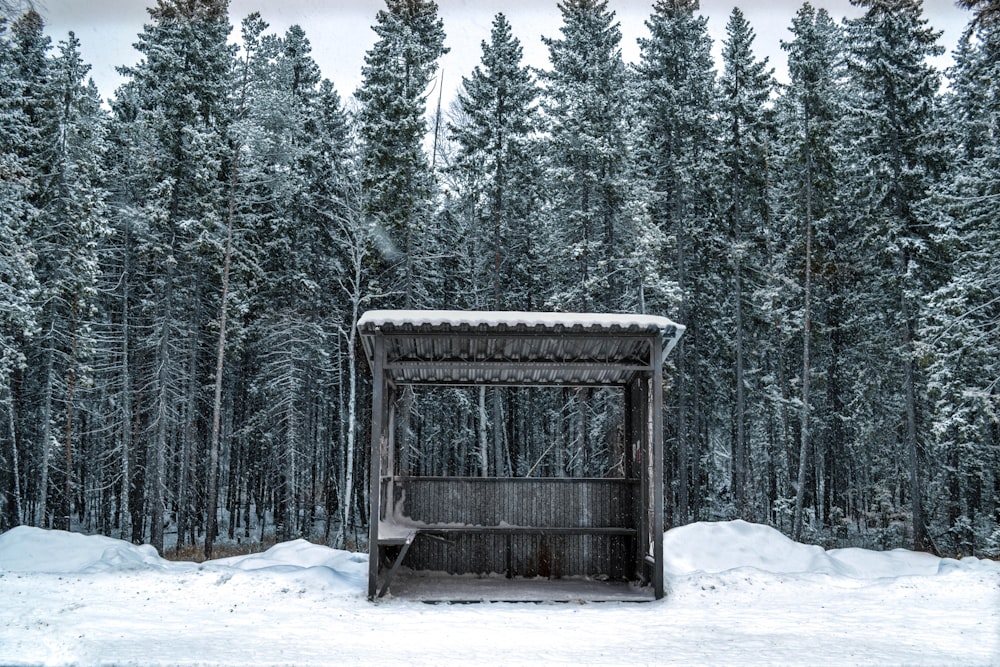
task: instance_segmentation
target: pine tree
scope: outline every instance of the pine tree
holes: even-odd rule
[[[538,230],[533,212],[541,199],[538,182],[539,160],[534,134],[538,128],[536,100],[539,93],[530,69],[522,64],[523,51],[520,42],[512,36],[510,23],[502,13],[494,17],[489,43],[482,41],[482,61],[462,83],[456,103],[455,119],[449,126],[449,135],[458,147],[450,171],[456,178],[458,203],[455,211],[448,211],[449,227],[461,227],[456,236],[463,240],[463,251],[456,256],[451,274],[466,277],[464,287],[457,291],[468,301],[449,305],[477,309],[532,310],[541,287],[533,269]],[[510,390],[478,388],[477,430],[479,473],[485,475],[506,468],[501,454],[507,450],[504,409]]]
[[[430,243],[430,205],[434,192],[433,178],[423,146],[427,131],[425,119],[426,99],[441,57],[449,50],[444,46],[445,32],[434,0],[386,0],[386,9],[378,11],[373,29],[379,38],[366,55],[362,71],[363,81],[355,96],[360,105],[356,120],[361,145],[363,185],[367,196],[366,214],[377,220],[387,238],[383,246],[383,261],[388,272],[385,282],[398,296],[393,302],[406,308],[427,302],[429,294],[419,283],[428,272],[426,245]]]
[[[14,58],[15,44],[8,34],[6,20],[0,17],[0,198],[4,203],[0,210],[0,271],[0,406],[0,486],[0,530],[31,520],[26,514],[22,448],[26,445],[17,438],[20,430],[13,385],[25,366],[27,348],[35,334],[37,323],[37,283],[33,270],[35,258],[27,227],[35,212],[29,197],[28,161],[21,151],[33,132],[21,102],[25,87]]]
[[[471,253],[470,259],[482,258],[473,288],[491,296],[479,305],[497,309],[528,309],[535,294],[530,248],[535,232],[530,226],[532,205],[536,203],[532,133],[537,129],[535,102],[538,92],[529,68],[521,65],[523,47],[511,33],[511,27],[503,13],[494,18],[490,42],[482,42],[482,62],[463,83],[457,98],[460,122],[449,124],[451,137],[459,146],[454,169],[464,187],[461,196],[473,211],[471,225],[478,251]]]
[[[733,361],[735,394],[733,412],[734,430],[732,444],[732,484],[733,500],[738,511],[747,515],[751,512],[748,495],[751,471],[748,436],[748,370],[752,362],[748,358],[749,350],[757,348],[752,325],[754,318],[749,308],[754,285],[748,283],[749,267],[767,265],[771,258],[761,251],[769,233],[768,162],[771,126],[767,104],[773,85],[772,75],[766,60],[757,61],[752,50],[755,34],[739,8],[734,8],[727,25],[723,51],[724,72],[721,81],[723,136],[721,150],[727,185],[726,198],[733,316],[732,333],[735,356]]]
[[[640,40],[641,61],[637,66],[637,125],[633,149],[634,160],[646,184],[649,227],[673,237],[674,253],[664,253],[659,262],[675,282],[679,298],[673,317],[688,327],[673,355],[675,384],[668,397],[676,421],[668,442],[676,442],[676,523],[687,523],[698,504],[697,489],[699,454],[706,446],[697,435],[697,428],[715,401],[708,390],[712,354],[718,347],[708,342],[713,322],[720,320],[720,296],[712,284],[710,241],[705,240],[704,225],[719,216],[712,203],[715,198],[718,130],[715,118],[718,94],[706,18],[695,15],[697,2],[663,0],[655,5],[653,14],[646,23],[651,38]],[[667,309],[661,298],[659,309],[654,302],[652,313]]]
[[[1000,19],[1000,2],[997,0],[957,0],[957,4],[962,7],[973,10],[975,14],[974,23],[981,27],[984,26],[995,25]]]
[[[21,84],[15,95],[26,121],[33,130],[22,137],[23,143],[18,152],[26,158],[29,169],[38,169],[40,157],[47,148],[37,129],[42,125],[47,101],[43,92],[48,83],[48,53],[52,40],[44,34],[44,20],[35,10],[29,10],[17,18],[11,26],[11,47],[9,52],[15,73],[14,80]]]
[[[802,267],[801,278],[796,281],[801,287],[801,334],[802,338],[798,462],[794,485],[793,538],[801,538],[810,454],[815,451],[817,469],[822,451],[819,436],[828,420],[818,419],[819,414],[827,413],[832,407],[813,391],[812,377],[815,371],[828,374],[827,388],[835,378],[825,366],[818,366],[817,361],[830,364],[829,339],[815,340],[814,323],[820,323],[827,332],[841,318],[832,307],[832,289],[821,278],[830,271],[816,271],[814,267],[829,262],[830,239],[837,215],[838,146],[837,125],[844,113],[838,90],[842,83],[839,29],[824,9],[816,10],[807,2],[797,12],[790,30],[795,39],[781,45],[788,53],[788,65],[791,82],[781,101],[781,137],[785,153],[779,167],[789,235],[792,239],[790,264]]]
[[[23,121],[20,145],[16,149],[22,157],[24,192],[32,208],[24,228],[34,252],[32,270],[41,288],[35,295],[40,333],[31,345],[20,350],[28,359],[20,393],[22,422],[15,435],[23,443],[33,443],[30,456],[23,457],[27,474],[24,490],[33,498],[31,522],[43,526],[54,515],[57,527],[68,528],[78,438],[75,411],[80,387],[87,385],[85,360],[92,347],[91,326],[96,300],[94,285],[97,268],[94,246],[103,229],[105,213],[100,168],[103,150],[103,118],[95,88],[83,82],[88,68],[79,57],[79,42],[72,33],[60,44],[58,56],[49,56],[50,43],[40,16],[31,9],[13,23],[11,61],[19,87],[10,100],[18,106]],[[61,493],[51,494],[50,475],[53,471],[60,475]],[[65,453],[60,464],[53,461],[58,449]]]
[[[547,216],[549,252],[561,260],[552,263],[554,291],[547,305],[562,310],[632,310],[638,299],[638,278],[621,276],[623,240],[633,238],[634,231],[622,212],[626,199],[625,167],[627,156],[625,117],[626,74],[620,50],[621,30],[605,0],[569,0],[558,4],[564,21],[560,29],[563,38],[542,38],[548,48],[551,70],[539,73],[546,92],[542,105],[548,134],[546,183],[550,198]]]
[[[942,489],[942,514],[936,518],[950,554],[1000,553],[1000,526],[995,512],[1000,505],[1000,464],[996,452],[1000,442],[998,390],[1000,383],[1000,301],[996,298],[1000,291],[1000,238],[995,221],[995,203],[1000,194],[1000,155],[997,138],[1000,127],[1000,108],[998,92],[1000,28],[994,21],[982,20],[973,22],[956,49],[955,65],[948,73],[950,87],[942,117],[951,145],[950,169],[932,197],[942,207],[933,240],[940,247],[950,274],[945,282],[929,296],[923,308],[919,350],[921,363],[926,367],[930,430],[932,437],[937,485]]]
[[[210,305],[220,291],[214,287],[224,245],[225,187],[228,164],[227,130],[233,51],[226,41],[230,31],[226,0],[161,0],[149,11],[151,22],[145,26],[135,46],[144,57],[138,65],[121,70],[129,79],[116,96],[116,132],[145,158],[116,180],[125,200],[119,224],[133,227],[121,236],[135,237],[141,262],[132,269],[145,279],[134,281],[135,303],[143,305],[133,326],[149,332],[138,352],[148,373],[144,379],[151,392],[140,404],[149,406],[141,417],[148,438],[143,473],[149,494],[145,501],[152,545],[161,551],[171,443],[180,443],[182,451],[200,447],[198,424],[206,419],[196,391],[214,370],[204,349],[211,349],[210,312],[219,312]]]
[[[250,113],[261,130],[254,140],[256,182],[250,181],[252,197],[260,201],[256,209],[262,272],[252,307],[252,355],[257,355],[254,404],[260,409],[251,419],[273,448],[274,465],[280,472],[280,510],[274,517],[284,538],[309,531],[315,500],[311,475],[320,475],[310,463],[318,445],[315,433],[331,426],[317,423],[317,406],[335,401],[324,389],[334,386],[336,368],[328,354],[338,334],[342,304],[338,282],[338,243],[329,218],[339,213],[347,160],[343,112],[330,83],[321,84],[318,68],[310,55],[310,44],[301,28],[293,25],[282,38],[264,38]],[[308,510],[299,523],[298,507]]]
[[[851,45],[850,71],[859,92],[857,122],[859,158],[856,200],[862,204],[858,221],[865,231],[866,261],[872,270],[870,285],[882,286],[881,290],[870,290],[863,308],[868,313],[885,312],[889,322],[871,322],[868,334],[884,346],[886,367],[873,374],[888,386],[900,386],[899,402],[905,416],[902,424],[894,424],[903,435],[899,444],[906,463],[914,549],[930,548],[924,509],[925,475],[919,451],[924,430],[920,400],[924,382],[915,353],[918,344],[917,320],[922,299],[938,278],[933,274],[933,247],[928,244],[927,212],[921,208],[940,169],[940,135],[935,132],[935,98],[941,78],[925,59],[941,54],[937,32],[928,27],[919,0],[855,0],[866,9],[864,16],[848,22]],[[891,340],[880,339],[885,329],[893,333]]]
[[[74,413],[79,411],[76,398],[82,388],[91,384],[88,361],[96,344],[92,327],[97,311],[98,244],[107,231],[108,215],[104,188],[105,118],[94,82],[84,82],[89,67],[80,60],[79,41],[72,32],[59,45],[59,54],[47,64],[47,73],[38,87],[43,102],[38,111],[38,135],[46,149],[36,156],[33,198],[39,214],[33,233],[37,259],[35,272],[40,282],[39,307],[42,335],[31,367],[48,422],[42,426],[42,442],[56,442],[57,435],[46,431],[58,422],[64,461],[54,469],[62,471],[63,487],[55,525],[68,530],[74,488],[85,480],[73,480],[75,453],[80,438]],[[47,489],[45,483],[39,486],[39,510],[44,512]],[[51,413],[55,403],[60,406],[61,419]],[[98,473],[97,465],[90,472]]]

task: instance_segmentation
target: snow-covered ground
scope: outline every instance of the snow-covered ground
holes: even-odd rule
[[[399,599],[366,601],[367,556],[296,541],[280,544],[262,554],[216,560],[203,564],[168,562],[151,550],[108,538],[21,527],[0,535],[0,665],[264,665],[617,664],[813,664],[1000,665],[1000,563],[969,558],[958,561],[900,550],[882,553],[857,549],[827,550],[795,543],[770,528],[736,521],[696,524],[671,530],[664,536],[668,597],[658,602],[432,605]]]

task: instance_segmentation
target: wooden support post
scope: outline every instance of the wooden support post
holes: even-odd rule
[[[645,422],[647,415],[644,399],[646,395],[643,386],[647,380],[644,376],[639,376],[627,383],[624,394],[625,405],[624,414],[624,424],[627,446],[625,472],[626,478],[643,480],[645,476],[645,468],[643,464],[646,449],[645,438],[646,433]],[[641,482],[632,501],[630,523],[637,528],[633,557],[634,561],[633,575],[637,581],[648,582],[645,572],[648,547],[648,531],[644,528],[647,524],[648,501],[647,486],[645,482]]]
[[[637,562],[643,583],[650,583],[652,579],[652,572],[647,579],[645,575],[651,557],[650,552],[653,507],[652,490],[652,483],[650,434],[651,430],[650,411],[650,378],[648,374],[644,374],[634,380],[635,386],[633,391],[635,402],[635,436],[637,440],[636,476],[640,479],[638,517],[638,537],[636,547]]]
[[[654,563],[652,577],[655,599],[661,599],[664,594],[663,567],[664,563],[663,552],[663,516],[664,510],[663,487],[664,479],[663,468],[663,355],[662,342],[658,338],[653,345],[652,358],[651,398],[649,405],[652,412],[650,421],[652,426],[651,441],[651,453],[653,468],[652,492],[653,496],[653,519],[652,534]]]
[[[374,337],[373,372],[373,393],[371,439],[369,534],[369,571],[368,598],[373,601],[376,597],[380,555],[378,543],[378,526],[381,515],[380,501],[381,495],[381,474],[383,441],[387,436],[384,430],[387,405],[386,397],[385,350],[383,337],[377,333]]]

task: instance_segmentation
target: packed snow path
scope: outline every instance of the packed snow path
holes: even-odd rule
[[[383,665],[496,664],[827,664],[1000,665],[1000,563],[969,558],[958,561],[898,550],[884,553],[853,549],[828,551],[794,543],[770,528],[737,521],[695,524],[670,531],[664,536],[668,595],[663,601],[642,603],[430,605],[398,599],[369,603],[365,597],[367,557],[298,541],[278,545],[263,554],[212,561],[205,564],[165,562],[150,547],[137,547],[117,540],[21,527],[0,535],[0,665],[298,665],[363,664]]]

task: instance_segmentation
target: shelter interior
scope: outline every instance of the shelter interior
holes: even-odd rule
[[[684,331],[682,326],[655,316],[441,311],[369,311],[358,324],[373,375],[369,590],[370,599],[392,594],[437,599],[558,599],[563,596],[591,599],[651,599],[663,596],[662,563],[663,496],[662,431],[663,359]],[[432,429],[423,427],[414,435],[414,396],[441,391],[443,387],[465,392],[464,410],[485,414],[488,396],[516,390],[526,406],[572,401],[584,406],[595,401],[618,406],[601,414],[615,414],[617,423],[593,449],[601,456],[550,456],[551,451],[565,451],[564,443],[532,442],[525,446],[531,456],[506,456],[485,433],[470,443],[435,442]],[[469,583],[481,582],[480,593],[469,592]],[[427,454],[431,442],[436,455]]]

